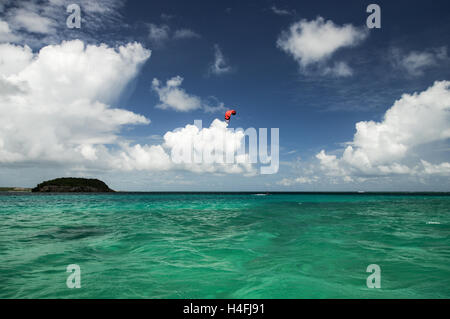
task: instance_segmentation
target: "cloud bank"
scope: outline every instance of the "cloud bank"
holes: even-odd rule
[[[244,161],[234,164],[228,164],[217,160],[198,164],[176,163],[172,161],[172,151],[186,145],[187,139],[195,141],[195,151],[200,152],[212,145],[219,145],[224,142],[221,136],[228,134],[225,146],[237,150],[243,138],[243,134],[239,132],[228,132],[226,123],[216,119],[209,128],[198,129],[196,126],[188,125],[184,128],[165,133],[162,144],[152,145],[133,144],[122,137],[121,131],[125,126],[149,124],[150,120],[144,116],[113,106],[130,81],[136,77],[142,65],[150,58],[151,52],[137,43],[132,43],[116,48],[111,48],[105,45],[86,45],[81,41],[75,40],[47,46],[35,53],[27,46],[8,44],[0,44],[0,145],[0,163],[4,166],[34,167],[45,165],[89,170],[141,171],[186,170],[196,172],[248,173],[252,171],[251,165]],[[191,107],[204,103],[185,95],[172,97],[173,91],[168,93],[167,102],[175,105],[184,98]],[[169,91],[178,87],[182,80],[179,76],[167,81],[166,87]]]
[[[322,169],[330,176],[375,176],[398,175],[449,174],[450,163],[446,162],[432,164],[428,162],[429,154],[420,151],[420,146],[450,139],[450,81],[437,81],[433,85],[423,92],[411,94],[404,94],[391,108],[387,110],[382,121],[378,122],[372,121],[364,121],[356,123],[356,132],[353,139],[345,149],[341,157],[334,155],[329,155],[323,150],[316,155]]]
[[[75,40],[44,47],[35,55],[29,47],[6,44],[0,44],[0,69],[2,88],[0,100],[0,163],[10,163],[40,161],[79,162],[98,158],[99,153],[106,152],[104,144],[115,143],[118,139],[117,134],[124,125],[148,124],[149,120],[142,116],[123,109],[114,108],[110,105],[137,74],[141,65],[150,57],[150,52],[137,43],[131,43],[116,50],[103,45],[97,46],[85,46],[83,42]]]

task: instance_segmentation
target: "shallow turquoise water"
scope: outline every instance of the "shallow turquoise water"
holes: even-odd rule
[[[101,195],[75,194],[0,194],[0,298],[450,298],[450,196],[374,195],[277,194],[266,196],[246,194],[118,194]],[[378,264],[381,268],[381,289],[368,289],[366,283],[368,264]],[[69,289],[66,285],[68,264],[78,264],[81,268],[81,289]]]

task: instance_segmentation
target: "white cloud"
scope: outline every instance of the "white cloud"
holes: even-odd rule
[[[220,102],[214,97],[204,100],[195,95],[188,94],[181,86],[184,79],[180,76],[176,76],[166,81],[166,85],[162,86],[160,81],[155,78],[152,82],[152,90],[156,92],[161,102],[155,107],[162,109],[171,109],[176,111],[185,112],[200,109],[210,113],[224,111],[225,109],[224,104]]]
[[[240,162],[229,164],[217,160],[199,163],[176,163],[172,161],[171,152],[184,146],[189,139],[195,141],[194,150],[201,153],[213,144],[228,150],[236,150],[243,141],[243,133],[228,130],[226,123],[216,119],[210,127],[199,130],[196,126],[188,125],[184,128],[165,133],[162,143],[150,145],[132,144],[121,136],[120,131],[124,126],[151,123],[146,117],[129,111],[111,106],[128,84],[138,73],[141,65],[149,59],[151,52],[137,43],[131,43],[114,49],[104,45],[84,45],[83,41],[74,40],[44,47],[37,53],[33,53],[30,48],[9,44],[0,44],[0,58],[3,62],[0,66],[0,163],[12,167],[16,165],[38,167],[42,165],[65,167],[69,169],[108,171],[145,171],[188,170],[193,172],[232,173],[253,174],[253,168],[245,154],[239,157]],[[167,81],[167,88],[176,88],[183,82],[179,76]],[[173,101],[169,96],[168,103]]]
[[[28,32],[34,33],[47,34],[55,34],[56,23],[52,19],[42,16],[35,12],[24,9],[16,9],[12,17],[11,22],[17,29],[23,29]]]
[[[149,58],[150,52],[137,43],[122,46],[115,50],[104,45],[98,46],[86,46],[80,41],[68,41],[59,45],[47,46],[34,55],[29,48],[7,44],[0,44],[0,52],[2,81],[18,89],[14,92],[0,92],[0,162],[9,163],[45,161],[65,163],[82,162],[102,157],[97,155],[104,152],[105,158],[109,156],[108,151],[104,145],[116,143],[119,138],[117,134],[122,126],[132,124],[146,124],[150,121],[142,116],[122,109],[114,108],[109,105],[138,73],[139,66]]]
[[[215,75],[220,75],[228,73],[232,71],[232,67],[228,65],[222,52],[219,46],[220,45],[215,44],[214,47],[215,54],[214,57],[214,61],[211,65],[210,68],[210,73],[214,74]]]
[[[27,46],[18,46],[10,44],[0,44],[0,73],[3,77],[7,77],[11,75],[17,74],[28,66],[31,62],[34,56],[31,49]]]
[[[150,24],[149,27],[149,32],[148,36],[151,41],[155,44],[161,44],[165,41],[167,41],[170,37],[170,27],[167,25],[161,25],[159,26],[155,24]]]
[[[7,22],[0,19],[0,42],[15,42],[19,40],[19,37],[15,35],[14,35]]]
[[[418,76],[423,75],[424,71],[428,68],[435,66],[437,66],[441,63],[449,60],[447,53],[447,47],[443,47],[430,49],[421,52],[417,51],[412,51],[407,54],[402,53],[399,49],[392,49],[391,54],[392,62],[394,66],[407,72],[407,74],[414,76]]]
[[[108,159],[111,163],[111,168],[127,171],[137,170],[160,171],[171,170],[175,171],[182,170],[197,173],[221,173],[255,175],[256,171],[250,162],[248,154],[239,154],[238,151],[244,141],[244,133],[240,131],[234,131],[227,128],[228,124],[215,118],[209,127],[202,128],[189,124],[184,127],[169,131],[164,134],[162,143],[155,145],[136,145],[132,146],[127,143],[122,143],[120,152]],[[235,159],[231,164],[226,161],[226,153],[234,154]],[[91,149],[87,149],[88,156],[98,159]]]
[[[292,15],[293,13],[291,11],[284,9],[277,8],[276,6],[272,6],[271,8],[272,12],[276,14],[277,15],[283,16],[286,15]]]
[[[185,28],[180,29],[172,31],[169,25],[165,24],[158,25],[154,24],[149,24],[149,32],[148,36],[154,45],[159,46],[164,46],[167,41],[174,40],[191,39],[196,38],[200,38],[201,36],[193,30]]]
[[[353,75],[353,70],[349,67],[347,63],[343,62],[337,62],[331,67],[324,67],[322,71],[323,75],[330,75],[338,77],[347,77]]]
[[[449,162],[445,162],[438,164],[434,165],[424,160],[421,161],[421,162],[424,168],[425,174],[429,174],[450,175],[450,164]]]
[[[81,5],[83,12],[86,12],[106,15],[109,14],[115,15],[116,13],[114,11],[123,6],[126,0],[98,0],[94,1],[88,0],[80,0]],[[66,8],[68,4],[74,3],[74,0],[50,0],[50,2],[57,2]]]
[[[334,155],[327,155],[323,149],[317,156],[322,167],[328,174],[337,176],[352,175],[371,175],[422,174],[447,170],[447,163],[432,165],[422,159],[428,154],[418,154],[413,152],[418,146],[440,141],[446,141],[450,136],[450,81],[439,81],[421,93],[405,94],[385,113],[383,121],[379,122],[369,121],[364,121],[356,123],[356,132],[353,139],[346,148],[340,158]],[[421,157],[421,163],[413,160],[417,156]]]
[[[320,179],[316,176],[311,177],[303,176],[302,177],[290,178],[284,178],[276,183],[279,185],[288,187],[300,184],[311,184],[316,182]]]
[[[304,19],[291,25],[288,31],[283,31],[277,41],[277,46],[282,50],[292,56],[298,63],[303,70],[312,65],[325,62],[338,50],[342,48],[354,46],[358,44],[367,37],[368,33],[366,29],[362,28],[357,28],[350,24],[339,26],[330,20],[326,21],[321,16],[313,20],[309,21]],[[350,71],[347,65],[344,70],[342,64],[337,64],[337,70],[333,73],[336,75],[348,75]]]
[[[0,19],[7,23],[9,30],[9,35],[5,37],[5,33],[0,31],[0,42],[5,42],[21,44],[25,43],[33,48],[39,48],[45,45],[59,43],[64,39],[69,40],[75,36],[81,39],[92,42],[96,40],[96,37],[101,35],[102,42],[107,42],[109,32],[114,32],[121,24],[121,17],[119,10],[124,4],[125,0],[79,0],[75,2],[82,8],[82,28],[75,33],[66,26],[66,19],[68,15],[66,11],[67,5],[75,3],[71,0],[42,0],[40,1],[8,1],[8,6],[7,10],[0,10]],[[5,30],[5,24],[0,23],[0,29]]]
[[[153,171],[168,170],[173,167],[170,157],[166,152],[161,145],[142,145],[138,144],[131,146],[128,144],[124,143],[118,156],[114,156],[111,161],[114,169],[129,171],[136,170],[142,171],[143,170]]]
[[[200,35],[192,30],[188,29],[178,29],[180,30],[176,30],[173,36],[174,39],[183,39],[196,38],[200,38]]]
[[[180,87],[184,79],[180,76],[176,76],[166,81],[166,85],[162,87],[159,80],[155,78],[152,82],[152,89],[158,94],[159,98],[162,103],[157,105],[158,108],[165,109],[172,109],[178,111],[185,112],[194,110],[202,107],[201,99],[198,97],[193,95],[189,95],[185,90]]]
[[[0,34],[7,34],[11,32],[10,28],[9,27],[8,23],[0,19]]]
[[[177,166],[194,172],[225,173],[236,173],[255,174],[255,171],[249,159],[248,154],[237,154],[244,140],[244,132],[240,131],[235,132],[227,128],[228,124],[215,118],[209,128],[200,128],[194,125],[187,125],[183,128],[169,132],[164,135],[164,147],[169,149],[171,154],[175,154],[173,158],[179,158]],[[227,163],[225,155],[228,153],[235,154],[236,160],[232,163]],[[186,146],[190,153],[184,161],[182,156],[187,155]],[[213,147],[216,152],[211,152]],[[196,158],[200,159],[197,163]]]
[[[345,170],[341,169],[339,166],[336,155],[327,155],[323,149],[320,153],[316,154],[316,158],[320,161],[321,164],[323,169],[329,172],[329,174],[333,176],[337,175],[338,176],[343,175],[347,175],[346,174]]]

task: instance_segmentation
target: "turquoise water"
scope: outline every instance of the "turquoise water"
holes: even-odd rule
[[[277,194],[262,196],[247,194],[118,194],[99,195],[77,194],[0,194],[0,298],[450,298],[450,196],[403,195]],[[366,283],[368,264],[378,264],[381,269],[381,289],[368,289]],[[81,289],[69,289],[66,285],[68,264],[78,264],[81,268]]]

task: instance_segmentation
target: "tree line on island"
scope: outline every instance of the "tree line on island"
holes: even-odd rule
[[[35,192],[94,192],[98,193],[111,192],[115,191],[111,189],[102,181],[97,179],[75,178],[69,177],[67,178],[59,178],[43,182],[39,184],[30,191]]]

